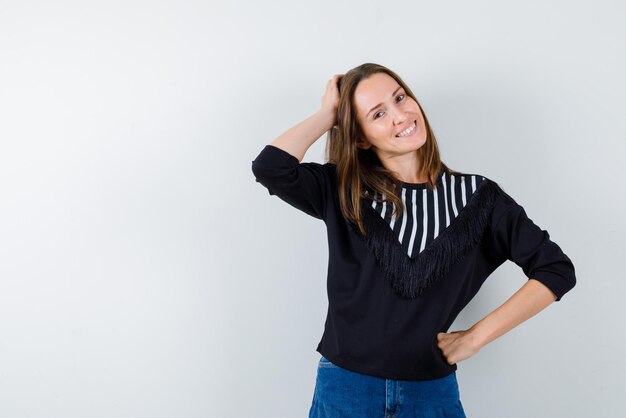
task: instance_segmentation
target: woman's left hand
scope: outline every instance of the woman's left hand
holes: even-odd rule
[[[451,365],[468,358],[480,351],[481,347],[476,341],[470,330],[462,330],[449,333],[441,332],[437,334],[438,346],[441,350],[449,365]]]

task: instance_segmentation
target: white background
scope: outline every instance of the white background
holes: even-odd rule
[[[317,110],[328,78],[365,62],[380,63],[399,73],[417,95],[438,139],[443,160],[456,170],[481,173],[500,183],[573,260],[579,283],[562,299],[457,365],[461,399],[469,418],[616,417],[623,412],[625,275],[624,158],[626,154],[625,7],[621,1],[400,1],[234,2],[218,1],[0,1],[0,417],[306,417],[312,398],[319,355],[314,350],[322,334],[327,305],[326,292],[327,246],[324,224],[271,196],[253,177],[250,164],[265,144]],[[526,280],[521,269],[509,261],[492,275],[449,330],[468,328],[512,295]],[[322,161],[324,138],[311,147],[304,161]]]

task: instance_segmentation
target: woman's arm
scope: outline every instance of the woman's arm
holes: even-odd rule
[[[532,317],[556,300],[556,295],[547,287],[542,283],[531,278],[514,294],[504,303],[475,324],[469,330],[476,345],[481,348],[518,325]]]
[[[270,144],[283,150],[294,156],[301,162],[309,148],[326,132],[332,128],[336,120],[336,113],[339,100],[339,93],[337,82],[343,74],[335,74],[327,83],[325,94],[322,96],[322,100],[321,108],[312,115],[289,129],[274,140]]]
[[[266,145],[252,162],[251,169],[257,181],[267,188],[270,195],[275,195],[292,206],[314,217],[324,220],[326,211],[326,203],[330,194],[329,181],[329,171],[330,163],[322,164],[314,162],[303,163],[302,160],[308,149],[324,132],[332,128],[336,118],[336,109],[338,102],[338,90],[337,81],[340,75],[335,75],[327,84],[326,92],[322,98],[322,105],[319,111],[286,131],[272,142]]]
[[[557,296],[544,284],[531,278],[514,294],[504,303],[475,324],[469,330],[457,331],[450,333],[438,333],[438,344],[449,364],[453,364],[466,359],[477,353],[481,348],[518,325],[532,317],[556,300]]]

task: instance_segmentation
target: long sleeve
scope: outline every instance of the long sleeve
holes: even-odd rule
[[[275,146],[267,144],[252,163],[252,171],[257,181],[267,188],[270,195],[275,195],[292,206],[318,219],[325,219],[329,188],[328,172],[322,164],[314,162],[308,162],[300,163],[298,158]]]
[[[527,277],[538,280],[550,289],[557,297],[555,301],[560,301],[563,295],[572,289],[576,285],[575,269],[571,260],[562,250],[558,244],[551,240],[548,231],[542,229],[529,218],[525,210],[508,194],[504,193],[504,198],[496,206],[494,213],[497,217],[492,226],[492,236],[495,252],[520,266]]]

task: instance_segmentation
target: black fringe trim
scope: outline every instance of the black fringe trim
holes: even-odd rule
[[[419,296],[431,285],[445,276],[452,266],[462,258],[481,241],[484,230],[489,224],[493,207],[503,193],[500,187],[490,179],[485,179],[470,197],[466,204],[448,226],[421,252],[411,259],[389,225],[371,205],[371,201],[362,199],[362,219],[366,234],[365,238],[367,246],[375,255],[393,289],[404,298],[413,299]],[[356,225],[352,224],[358,232]]]

